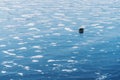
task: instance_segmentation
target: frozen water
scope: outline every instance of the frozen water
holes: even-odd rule
[[[0,55],[1,53],[0,60],[0,80],[119,80],[120,78],[120,39],[120,33],[119,35],[120,27],[120,22],[119,24],[120,18],[120,0],[0,0]],[[77,30],[81,27],[85,27],[85,34],[79,34]]]

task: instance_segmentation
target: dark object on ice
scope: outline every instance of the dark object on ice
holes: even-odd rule
[[[79,31],[80,34],[84,33],[84,28],[80,28]]]

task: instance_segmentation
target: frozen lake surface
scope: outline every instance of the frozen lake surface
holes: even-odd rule
[[[120,0],[0,0],[0,80],[120,80],[120,22]],[[85,28],[85,33],[79,35],[78,30],[81,26]]]

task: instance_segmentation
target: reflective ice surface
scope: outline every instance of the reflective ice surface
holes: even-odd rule
[[[120,78],[120,36],[119,32],[120,32],[120,0],[0,0],[0,80],[119,80]],[[81,27],[85,27],[85,34],[79,34],[77,30]]]

